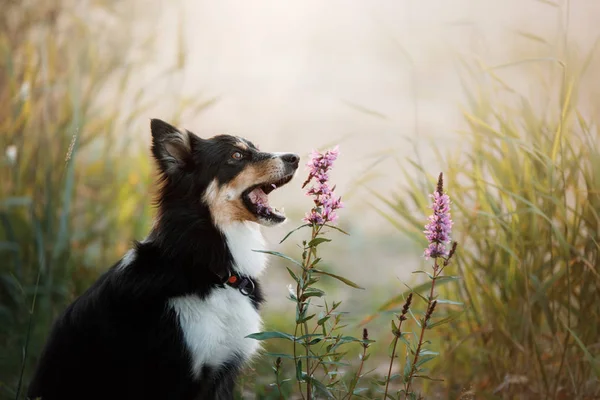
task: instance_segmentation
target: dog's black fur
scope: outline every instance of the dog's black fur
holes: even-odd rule
[[[72,303],[56,321],[47,342],[28,392],[29,399],[40,397],[45,400],[145,399],[231,399],[237,374],[242,364],[243,357],[234,357],[217,369],[205,367],[197,379],[191,375],[191,356],[183,341],[183,333],[174,311],[167,306],[169,299],[187,295],[207,296],[226,279],[233,266],[233,259],[223,234],[213,222],[210,209],[202,199],[210,183],[216,178],[221,185],[229,182],[250,164],[274,155],[260,152],[248,141],[247,157],[240,161],[231,159],[232,146],[239,140],[231,136],[220,136],[210,139],[202,139],[188,132],[189,143],[172,134],[178,130],[162,121],[152,119],[153,151],[161,173],[162,186],[158,198],[159,210],[156,225],[145,241],[135,243],[135,258],[125,267],[119,262],[99,278],[92,287]],[[257,281],[255,291],[249,296],[256,309],[264,299]],[[288,155],[287,165],[293,174],[298,165],[297,156]]]

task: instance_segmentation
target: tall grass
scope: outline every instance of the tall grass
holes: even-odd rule
[[[468,103],[463,111],[467,129],[460,133],[461,152],[446,152],[432,144],[442,162],[446,177],[455,184],[448,190],[453,202],[456,238],[463,248],[457,259],[458,275],[465,278],[455,287],[468,307],[464,317],[450,325],[442,335],[445,357],[436,371],[447,380],[449,396],[456,398],[464,391],[476,392],[484,398],[557,398],[566,399],[595,398],[600,394],[600,134],[597,122],[578,107],[579,83],[589,62],[590,57],[580,62],[538,60],[533,63],[551,63],[557,72],[539,95],[548,101],[539,108],[529,97],[511,89],[511,82],[502,80],[495,70],[478,63],[464,63]],[[414,170],[406,171],[408,185],[391,200],[385,200],[389,211],[382,211],[401,229],[422,244],[422,222],[413,211],[426,209],[427,202],[419,183],[432,172],[413,160]],[[513,64],[511,68],[529,68],[524,64]],[[400,299],[392,299],[391,304],[400,304]],[[531,74],[531,83],[540,77]]]
[[[139,66],[128,59],[129,47],[122,43],[136,43],[127,31],[132,18],[126,4],[115,0],[104,0],[90,3],[71,0],[25,1],[0,0],[0,157],[0,334],[0,398],[22,398],[33,367],[47,335],[51,322],[66,304],[88,287],[95,278],[124,252],[132,239],[143,237],[150,225],[150,211],[148,201],[150,170],[145,147],[127,142],[125,133],[131,134],[131,123],[144,112],[126,102],[132,98],[139,104],[144,100],[144,90],[134,91],[130,83],[131,73]]]

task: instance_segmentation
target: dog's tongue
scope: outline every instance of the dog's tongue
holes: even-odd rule
[[[255,204],[264,207],[269,207],[268,198],[267,194],[264,192],[262,188],[258,187],[250,192],[248,195],[250,200]]]
[[[283,212],[283,208],[279,210],[270,206],[267,193],[261,187],[257,187],[251,191],[248,195],[248,199],[254,204],[256,209],[256,213],[261,217],[276,218],[280,220],[285,220],[285,216]],[[272,186],[275,188],[275,185]]]

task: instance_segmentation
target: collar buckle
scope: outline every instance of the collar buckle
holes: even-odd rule
[[[255,292],[256,286],[254,282],[251,278],[245,276],[241,276],[234,272],[228,271],[230,276],[226,279],[224,283],[230,286],[239,290],[244,296],[249,296]]]

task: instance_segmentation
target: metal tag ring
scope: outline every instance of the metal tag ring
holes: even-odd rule
[[[252,294],[254,292],[255,288],[254,282],[252,280],[248,279],[247,281],[250,283],[251,287],[252,288],[247,288],[247,286],[240,288],[239,290],[243,295],[248,296]]]

